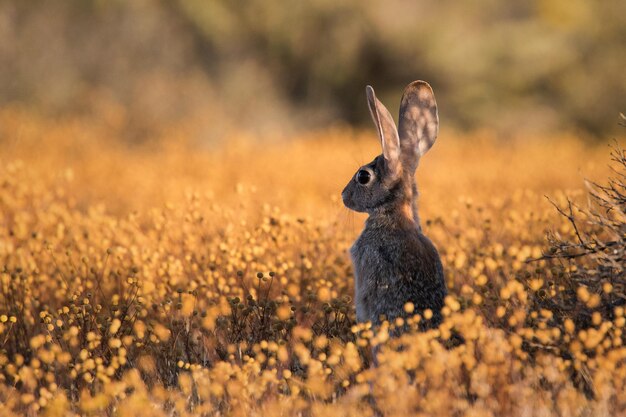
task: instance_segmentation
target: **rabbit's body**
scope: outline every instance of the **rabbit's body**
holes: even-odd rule
[[[365,228],[350,250],[355,272],[355,295],[357,319],[360,322],[370,321],[375,325],[380,324],[380,319],[383,315],[389,320],[405,316],[404,305],[410,301],[415,307],[415,314],[430,308],[434,315],[429,324],[436,325],[440,323],[440,312],[446,292],[442,265],[437,251],[428,238],[418,231],[413,222],[399,215],[390,217],[388,212],[380,215],[374,214],[367,220]]]
[[[344,204],[349,208],[369,214],[364,230],[350,249],[355,272],[355,299],[358,322],[370,321],[375,325],[380,324],[382,318],[393,321],[396,317],[406,317],[405,304],[411,302],[415,308],[413,314],[429,310],[434,314],[426,327],[439,325],[446,289],[442,264],[437,250],[428,238],[422,234],[415,202],[417,191],[414,175],[419,159],[432,145],[436,137],[438,121],[434,97],[428,84],[420,81],[410,84],[405,91],[401,105],[399,134],[388,111],[375,97],[372,88],[368,87],[368,102],[381,139],[383,154],[359,169],[342,193]]]

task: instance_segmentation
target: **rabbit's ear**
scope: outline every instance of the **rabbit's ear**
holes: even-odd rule
[[[397,129],[391,115],[384,105],[376,98],[373,88],[368,85],[366,89],[367,100],[371,116],[377,128],[378,134],[382,145],[383,155],[389,169],[395,176],[401,171],[400,158],[400,143]]]
[[[429,84],[423,81],[414,81],[406,87],[401,100],[398,129],[402,150],[403,161],[407,169],[415,170],[420,158],[431,148],[437,137],[439,124],[437,107],[433,91]]]

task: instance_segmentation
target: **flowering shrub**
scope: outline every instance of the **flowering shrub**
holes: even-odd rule
[[[388,339],[388,328],[405,323],[387,323],[379,330],[355,323],[352,295],[353,277],[347,251],[363,220],[343,210],[337,195],[356,165],[351,154],[360,147],[376,147],[375,139],[350,132],[334,132],[261,148],[240,143],[208,152],[181,145],[132,150],[93,137],[88,148],[73,139],[86,130],[80,126],[34,127],[3,155],[0,165],[0,406],[1,415],[179,416],[382,415],[623,415],[626,411],[626,355],[625,340],[623,151],[615,150],[617,177],[610,184],[591,187],[592,205],[587,205],[576,170],[604,176],[605,150],[586,147],[573,139],[519,144],[514,152],[497,141],[445,137],[419,171],[423,225],[441,252],[450,291],[441,328]],[[378,367],[371,367],[372,346],[378,346]],[[566,219],[541,196],[547,193]],[[427,315],[409,320],[414,329]]]

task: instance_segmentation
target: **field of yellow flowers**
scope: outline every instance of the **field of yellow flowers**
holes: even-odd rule
[[[612,174],[607,143],[593,146],[574,138],[522,138],[506,142],[481,134],[460,136],[444,131],[417,171],[423,227],[441,252],[449,290],[441,328],[388,340],[386,325],[379,331],[355,323],[352,295],[353,278],[347,251],[365,219],[343,207],[339,193],[356,169],[380,152],[374,135],[342,129],[259,143],[237,136],[211,147],[188,144],[180,131],[162,141],[126,146],[96,127],[73,121],[48,122],[13,112],[0,113],[0,415],[5,416],[375,416],[577,416],[626,415],[626,372],[624,275],[580,257],[527,261],[558,252],[554,242],[575,239],[577,229],[546,198],[562,208],[571,199],[585,229],[586,178],[603,182]],[[379,346],[378,367],[371,366],[371,346]],[[410,325],[429,318],[414,316]]]

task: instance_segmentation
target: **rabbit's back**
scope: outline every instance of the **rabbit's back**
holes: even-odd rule
[[[404,305],[408,302],[413,303],[417,314],[429,308],[434,313],[429,325],[436,325],[442,320],[440,311],[443,306],[446,293],[446,288],[442,265],[438,252],[430,240],[415,228],[389,228],[388,224],[377,225],[370,222],[350,250],[355,269],[355,295],[357,318],[359,322],[370,321],[374,324],[380,324],[380,317],[384,315],[390,321],[398,317],[403,317],[407,315],[404,311]]]

